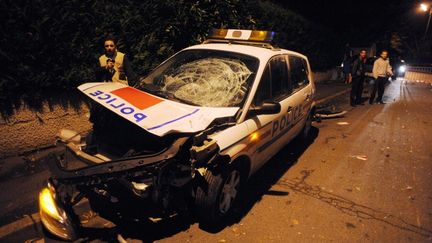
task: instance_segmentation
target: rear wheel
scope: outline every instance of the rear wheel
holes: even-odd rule
[[[313,113],[314,112],[310,111],[307,118],[304,126],[300,134],[299,133],[299,138],[303,141],[309,141],[311,137],[311,133],[312,121]]]
[[[197,188],[195,200],[195,207],[196,205],[199,220],[203,223],[216,223],[223,219],[230,212],[239,193],[242,182],[241,170],[237,167],[231,167],[219,173],[215,172],[211,170],[207,170],[204,176],[205,183]]]

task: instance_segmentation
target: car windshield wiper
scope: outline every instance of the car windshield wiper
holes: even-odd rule
[[[188,100],[183,99],[179,98],[174,94],[170,94],[174,97],[173,98],[183,103],[195,106],[199,106],[199,105]]]
[[[196,106],[198,105],[194,103],[187,100],[186,100],[179,98],[172,93],[160,90],[160,87],[152,84],[143,84],[145,85],[141,85],[139,88],[146,92],[150,93],[154,95],[178,102]]]
[[[164,91],[160,90],[160,87],[152,84],[143,84],[145,85],[140,85],[138,88],[144,91],[157,96],[169,99],[171,97]]]
[[[138,88],[143,90],[144,91],[160,97],[175,101],[182,103],[183,103],[190,105],[197,106],[199,105],[188,100],[183,99],[178,97],[173,93],[172,93],[165,91],[160,90],[160,87],[156,85],[152,84],[145,83],[144,85],[140,85]]]
[[[160,89],[158,86],[151,84],[146,83],[142,85],[137,86],[139,87],[138,88],[150,93],[156,93],[161,90]]]

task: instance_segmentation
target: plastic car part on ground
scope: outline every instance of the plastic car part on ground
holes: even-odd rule
[[[347,122],[339,122],[336,124],[341,125],[349,125],[349,123]]]
[[[316,112],[315,117],[323,119],[321,118],[334,118],[341,117],[347,113],[347,111],[343,110],[345,111],[333,112],[335,113],[325,112],[317,113]]]
[[[251,72],[243,62],[234,59],[212,58],[206,58],[194,61],[181,66],[176,69],[174,74],[170,76],[165,76],[165,83],[163,90],[173,94],[178,98],[188,101],[201,106],[220,107],[229,106],[240,103],[243,99],[246,92],[244,85],[251,74]]]
[[[365,161],[369,158],[365,155],[353,155],[350,157],[355,158],[356,158],[356,159]]]

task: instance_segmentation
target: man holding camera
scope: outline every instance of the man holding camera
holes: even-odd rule
[[[99,67],[96,73],[96,77],[97,81],[102,82],[117,82],[122,83],[128,85],[136,79],[136,75],[133,71],[127,58],[125,54],[117,50],[115,39],[109,38],[104,41],[105,54],[99,57]]]

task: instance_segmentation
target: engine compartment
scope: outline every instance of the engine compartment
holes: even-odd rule
[[[176,139],[186,135],[182,134],[170,134],[163,137],[160,137],[150,133],[110,111],[93,101],[91,109],[90,121],[93,123],[93,128],[86,138],[86,146],[85,151],[90,154],[101,153],[112,159],[117,159],[149,154],[154,154],[162,151],[168,148]]]

